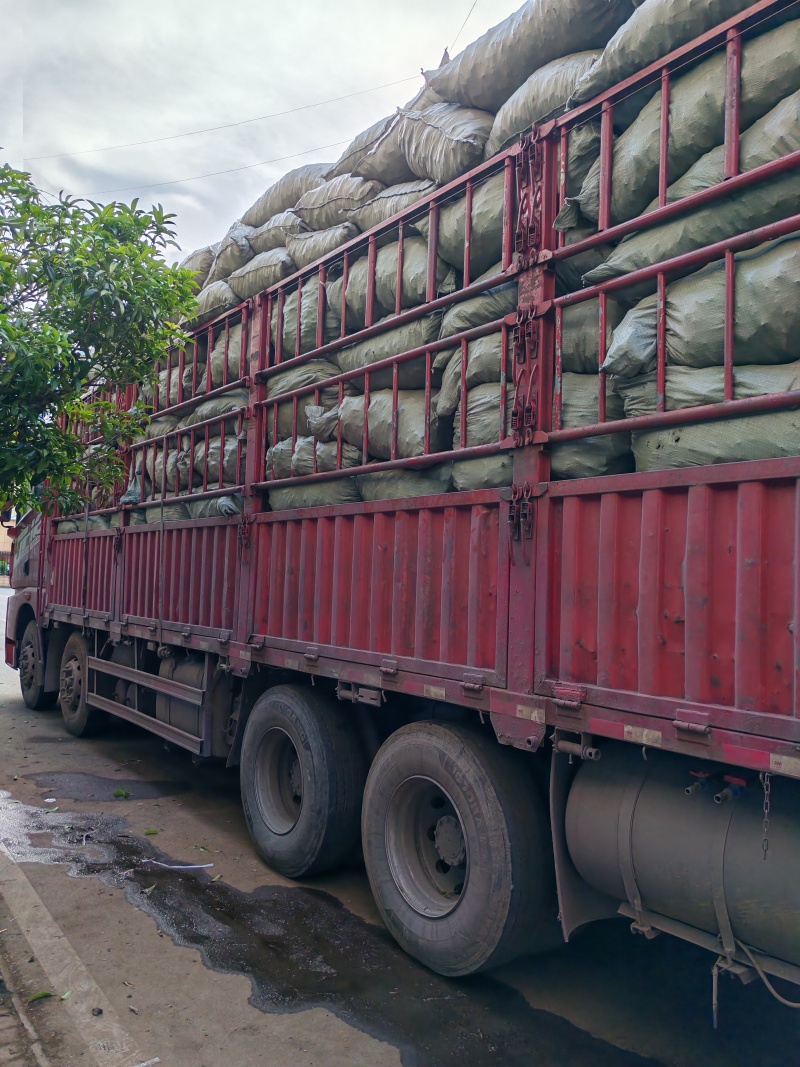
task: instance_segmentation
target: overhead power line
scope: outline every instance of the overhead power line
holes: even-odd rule
[[[350,143],[352,137],[345,140],[272,159],[251,164],[209,173],[155,183],[95,191],[82,194],[88,196],[155,188],[222,175],[233,173],[266,165],[305,155]]]
[[[477,0],[474,0],[460,28],[447,52],[451,52],[454,48],[477,4]]]
[[[137,147],[186,137],[197,136],[205,133],[232,128],[319,107],[328,104],[367,94],[418,79],[420,75],[415,75],[367,89],[269,114],[232,122],[198,130],[158,137],[140,141],[75,151],[45,154],[33,157],[24,157],[26,162],[91,154],[125,148]]]

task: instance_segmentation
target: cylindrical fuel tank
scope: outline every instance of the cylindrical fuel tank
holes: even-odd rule
[[[649,749],[645,760],[639,747],[611,744],[604,746],[600,761],[582,763],[571,788],[566,811],[566,836],[571,859],[583,879],[593,887],[623,902],[639,892],[641,907],[715,935],[720,933],[719,908],[727,912],[735,938],[783,961],[800,965],[800,782],[772,775],[767,853],[764,859],[764,791],[757,775]],[[726,788],[725,773],[747,777],[749,783],[739,794],[715,803],[715,796]]]

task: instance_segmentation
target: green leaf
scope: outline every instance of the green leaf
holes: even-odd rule
[[[145,835],[156,835],[160,832],[156,829],[145,829],[144,832]]]
[[[115,798],[127,799],[132,795],[126,788],[120,787],[114,791],[113,796]]]
[[[32,995],[27,998],[27,1003],[32,1003],[38,1000],[51,998],[55,995],[49,991],[40,991]]]
[[[156,884],[154,884],[149,887],[142,890],[142,894],[144,895],[148,895],[149,896],[156,887]]]
[[[68,989],[65,993],[61,995],[60,1000],[64,1001],[70,998],[72,994],[72,990]]]

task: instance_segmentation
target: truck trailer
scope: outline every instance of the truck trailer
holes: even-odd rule
[[[589,922],[622,915],[640,935],[672,934],[709,950],[718,973],[800,983],[800,467],[798,335],[774,310],[800,229],[797,145],[791,130],[761,156],[751,147],[796,92],[788,81],[776,99],[753,105],[756,48],[793,30],[793,5],[760,0],[529,129],[490,158],[253,296],[191,328],[186,348],[165,354],[148,394],[152,419],[141,439],[126,447],[131,479],[109,504],[75,516],[29,515],[16,527],[5,648],[29,708],[59,706],[69,732],[90,737],[112,716],[134,723],[201,760],[237,767],[252,844],[266,864],[291,878],[306,878],[363,859],[385,925],[404,949],[442,975],[465,976],[566,941]],[[720,124],[709,144],[686,153],[680,115],[703,121],[684,87],[714,73]],[[783,76],[771,44],[770,85]],[[137,397],[134,385],[116,392],[125,407]],[[760,290],[758,270],[779,263]]]

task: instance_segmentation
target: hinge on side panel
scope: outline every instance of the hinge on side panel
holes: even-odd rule
[[[482,674],[472,672],[464,673],[463,679],[459,683],[466,694],[476,694],[481,693],[484,688],[485,680]]]
[[[553,686],[552,699],[557,706],[566,710],[580,710],[581,706],[585,700],[587,693],[584,687],[572,683],[562,682],[556,682]]]

